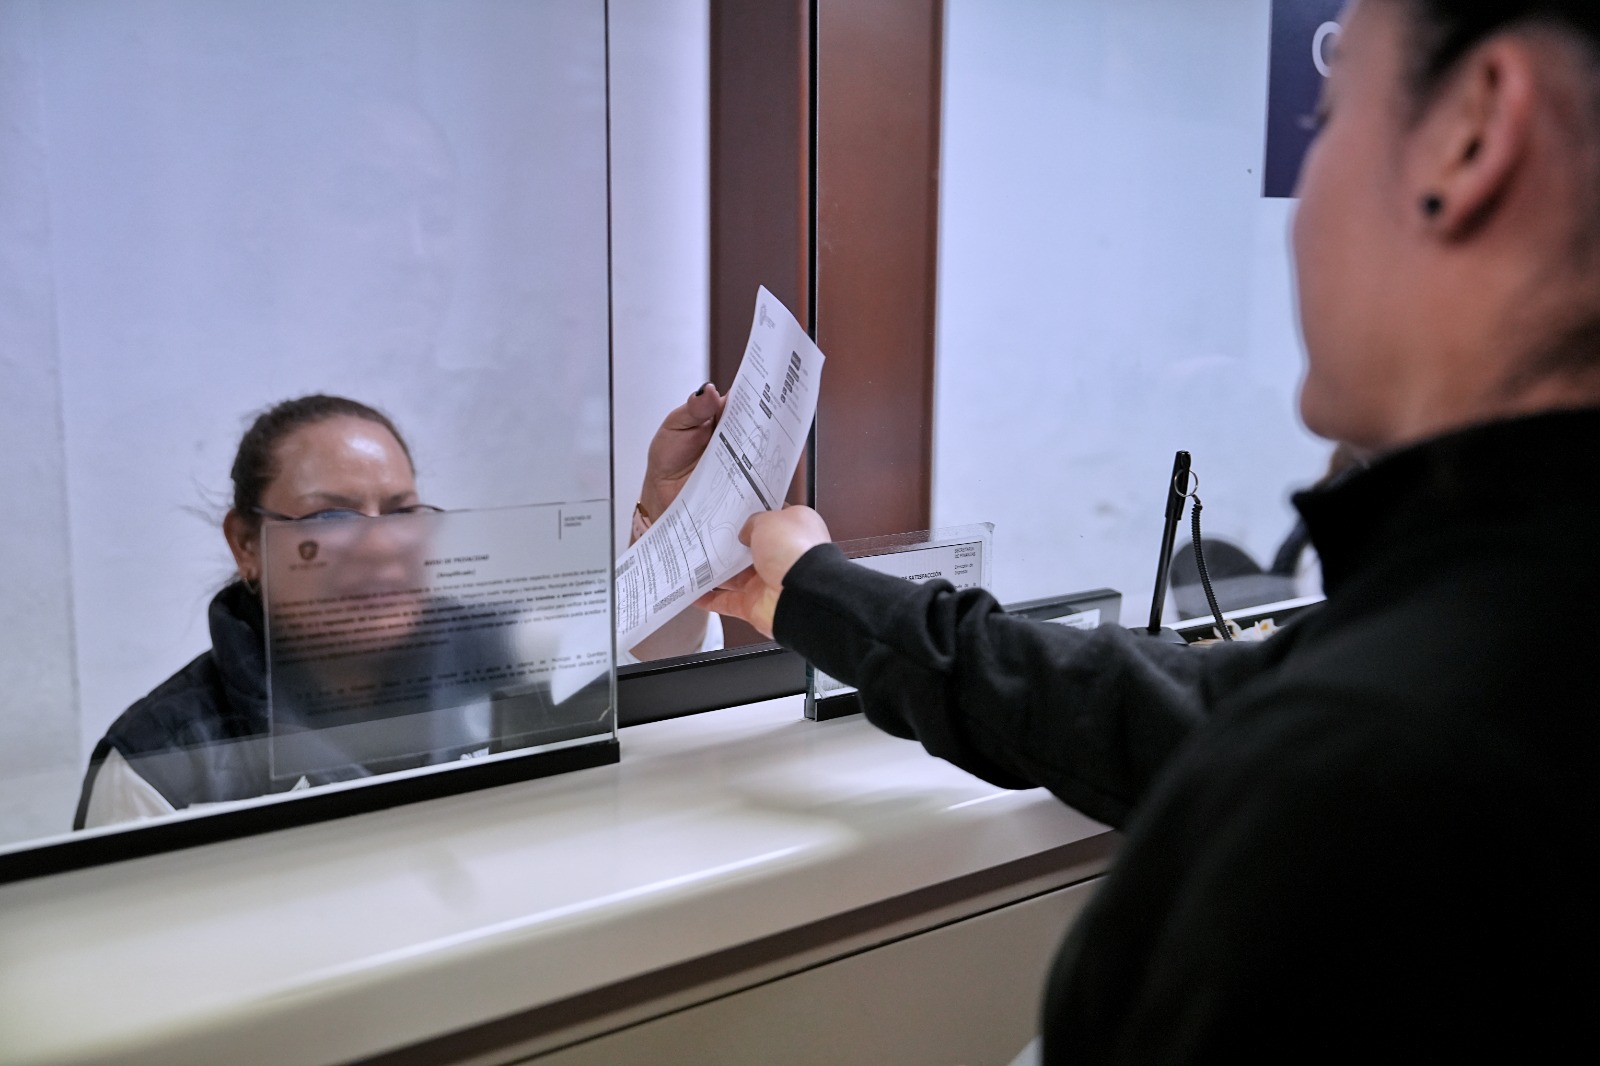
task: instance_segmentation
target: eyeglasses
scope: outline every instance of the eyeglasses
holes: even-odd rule
[[[351,508],[329,508],[298,516],[287,515],[260,507],[252,507],[252,512],[261,517],[280,522],[345,521],[397,515],[433,514],[444,513],[444,508],[425,504],[414,504],[395,509],[376,516]]]

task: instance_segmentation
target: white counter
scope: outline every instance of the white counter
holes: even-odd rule
[[[820,724],[804,720],[798,697],[624,730],[620,764],[0,888],[0,1061],[7,1063],[331,1063],[368,1057],[555,1004],[570,1004],[640,978],[908,899],[927,910],[934,887],[965,883],[972,898],[993,889],[994,871],[1015,870],[1012,881],[1036,877],[1042,860],[1054,886],[1088,878],[1104,867],[1112,834],[1040,792],[1011,793],[996,789],[855,718]]]

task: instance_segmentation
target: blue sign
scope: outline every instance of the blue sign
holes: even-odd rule
[[[1269,90],[1263,192],[1265,197],[1292,197],[1303,160],[1315,133],[1314,116],[1339,32],[1337,19],[1344,5],[1343,0],[1273,0]]]

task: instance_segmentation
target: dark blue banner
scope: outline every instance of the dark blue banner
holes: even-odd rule
[[[1265,197],[1292,197],[1304,157],[1314,135],[1314,115],[1338,34],[1337,20],[1344,0],[1273,0],[1269,91],[1263,188]]]

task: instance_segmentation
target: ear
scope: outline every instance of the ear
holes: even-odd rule
[[[1528,155],[1538,93],[1538,56],[1530,41],[1512,34],[1503,34],[1475,48],[1441,91],[1421,123],[1418,164],[1412,185],[1418,206],[1430,197],[1438,197],[1438,210],[1430,214],[1419,209],[1418,214],[1433,232],[1448,240],[1463,238],[1485,221],[1522,173]]]
[[[223,520],[223,531],[241,578],[250,583],[259,581],[261,570],[259,555],[259,529],[236,510],[231,508]]]

